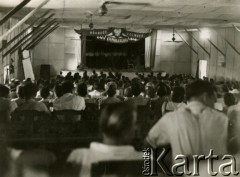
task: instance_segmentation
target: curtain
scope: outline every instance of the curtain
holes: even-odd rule
[[[87,36],[83,35],[81,37],[81,65],[87,66],[86,65],[86,37]]]
[[[80,40],[75,40],[75,58],[77,62],[77,65],[80,65],[81,63],[81,58],[82,60],[81,55],[81,48],[82,50],[81,44],[81,40],[79,39]]]
[[[150,64],[151,50],[151,36],[150,36],[146,38],[145,39],[145,68],[150,68]]]
[[[155,62],[156,48],[157,34],[157,30],[153,30],[151,36],[151,47],[150,62],[150,68],[153,69],[154,67]]]
[[[150,69],[154,68],[155,59],[156,49],[157,34],[157,30],[153,30],[150,36],[146,38],[145,39],[145,68],[152,68]]]

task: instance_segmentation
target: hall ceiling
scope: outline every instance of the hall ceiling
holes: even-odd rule
[[[90,22],[89,12],[90,10],[93,14],[92,20],[95,28],[108,27],[122,27],[140,29],[148,29],[168,27],[192,27],[196,26],[201,27],[225,27],[232,26],[232,24],[240,25],[240,0],[147,0],[116,0],[120,2],[147,2],[151,4],[146,6],[128,5],[107,5],[108,13],[104,16],[99,16],[98,9],[104,1],[100,0],[49,0],[51,1],[35,14],[30,20],[31,21],[38,17],[48,9],[52,9],[53,13],[56,13],[55,18],[59,21],[62,26],[73,27],[79,27],[81,23],[85,29]],[[22,0],[0,0],[0,12],[7,12],[20,3]],[[35,7],[43,1],[41,0],[32,0],[27,6],[15,15],[16,18],[22,18]]]

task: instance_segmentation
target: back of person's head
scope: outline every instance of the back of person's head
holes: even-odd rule
[[[9,95],[10,89],[6,86],[2,84],[0,84],[0,97],[7,98]]]
[[[21,99],[25,98],[24,91],[24,85],[18,85],[17,88],[16,92],[19,98]]]
[[[63,81],[62,88],[63,94],[70,93],[72,93],[74,88],[74,84],[73,83],[69,81],[65,81],[64,83]]]
[[[113,85],[109,85],[107,92],[108,97],[113,97],[116,93],[117,88],[116,85],[112,84]]]
[[[140,95],[141,91],[141,85],[138,83],[133,83],[131,87],[132,93],[135,97]]]
[[[131,89],[131,87],[128,87],[124,89],[124,96],[129,98],[133,96]]]
[[[157,95],[160,97],[162,97],[169,96],[171,93],[171,89],[170,88],[167,84],[160,82],[162,83],[159,83],[157,91]]]
[[[178,87],[180,86],[176,87],[173,88],[172,101],[176,103],[180,103],[184,101],[185,91],[183,87]]]
[[[115,145],[120,145],[127,144],[131,142],[134,136],[136,121],[136,110],[134,106],[126,103],[117,103],[113,104],[110,104],[105,107],[101,114],[100,119],[100,128],[103,134],[103,137],[112,140]]]
[[[226,106],[231,106],[236,104],[235,98],[233,94],[231,93],[226,93],[224,96],[224,102]]]
[[[60,84],[56,84],[54,88],[55,93],[58,98],[61,98],[59,97],[63,96],[62,85]]]
[[[25,99],[28,99],[35,98],[38,90],[37,87],[37,85],[33,83],[29,83],[31,82],[27,83],[26,83],[24,87],[24,93]]]
[[[82,82],[83,83],[78,84],[77,91],[78,95],[82,97],[83,97],[87,96],[88,92],[86,83]]]
[[[50,89],[48,87],[44,87],[43,88],[42,87],[40,91],[40,95],[43,99],[47,99],[50,95]]]
[[[193,82],[186,86],[186,97],[188,101],[195,100],[199,101],[210,107],[214,107],[214,103],[216,102],[216,98],[214,88],[211,83],[210,83],[207,81],[197,80]]]

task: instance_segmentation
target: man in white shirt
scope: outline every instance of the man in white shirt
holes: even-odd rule
[[[100,127],[103,133],[103,142],[101,143],[96,142],[92,142],[89,149],[85,149],[83,148],[72,151],[67,160],[67,161],[71,163],[80,165],[81,167],[80,175],[78,176],[90,177],[91,167],[92,164],[102,161],[119,160],[142,160],[142,152],[137,152],[130,144],[133,138],[135,133],[136,119],[136,110],[130,105],[123,103],[114,103],[116,104],[111,104],[106,107],[103,111],[100,118]]]
[[[207,82],[198,80],[194,82],[187,86],[186,91],[186,96],[188,101],[188,105],[174,112],[167,114],[160,119],[150,131],[146,139],[146,140],[151,146],[155,148],[169,144],[171,145],[173,157],[174,158],[178,155],[208,155],[210,150],[213,149],[214,153],[218,155],[224,155],[227,151],[227,140],[228,118],[223,114],[213,109],[214,104],[216,100],[215,92],[212,86]]]
[[[84,110],[85,108],[85,101],[83,97],[75,95],[72,93],[74,88],[73,82],[67,81],[62,84],[62,86],[63,96],[54,100],[53,105],[53,109],[56,110],[78,110],[76,111]]]

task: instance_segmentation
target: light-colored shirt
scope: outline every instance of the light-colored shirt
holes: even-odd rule
[[[61,97],[54,100],[53,105],[53,109],[56,110],[78,110],[76,111],[84,110],[85,108],[85,101],[83,97],[71,94],[72,93],[67,93],[65,94]]]
[[[0,97],[0,110],[1,112],[4,111],[8,112],[9,114],[13,112],[18,106],[17,105],[14,101],[10,101],[10,99]]]
[[[138,152],[131,146],[116,146],[103,144],[101,143],[94,142],[90,144],[90,148],[88,149],[77,149],[73,151],[72,151],[67,160],[68,162],[76,164],[81,164],[81,168],[80,175],[78,176],[90,177],[92,163],[96,163],[101,161],[116,160],[138,160],[142,159],[142,152]]]
[[[202,104],[201,102],[193,101],[188,104],[185,108],[169,113],[164,116],[158,121],[150,131],[146,139],[148,143],[154,147],[158,147],[163,145],[170,144],[172,148],[173,158],[180,154],[187,155],[191,155],[195,154],[202,155],[209,154],[210,149],[213,149],[216,154],[221,155],[225,154],[227,151],[227,142],[228,118],[223,114]]]
[[[96,98],[101,97],[102,94],[100,94],[102,93],[96,90],[92,90],[94,91],[89,92],[89,94],[91,97],[92,98]]]

